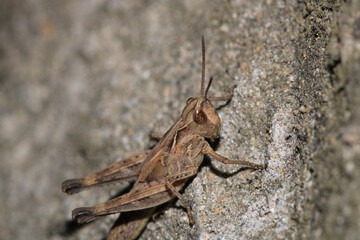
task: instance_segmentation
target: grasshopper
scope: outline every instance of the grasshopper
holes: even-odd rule
[[[135,239],[150,217],[155,211],[156,207],[177,198],[181,201],[186,209],[190,225],[194,224],[191,208],[180,192],[188,179],[196,174],[205,154],[224,164],[239,164],[254,169],[263,169],[268,167],[264,164],[257,164],[243,160],[231,160],[216,153],[205,139],[213,140],[219,137],[221,121],[211,101],[227,101],[232,99],[234,86],[230,89],[228,96],[218,97],[207,97],[212,81],[212,76],[205,90],[205,42],[202,36],[202,65],[200,97],[192,97],[188,99],[180,116],[172,126],[165,134],[153,133],[149,135],[158,140],[154,148],[121,160],[101,170],[79,179],[71,179],[62,183],[62,191],[70,195],[91,187],[109,183],[129,181],[135,181],[131,190],[125,194],[93,207],[84,207],[73,210],[71,217],[79,223],[86,223],[106,215],[120,213],[127,216],[130,222],[126,224],[126,219],[122,218],[123,228],[113,229],[113,233],[110,233],[111,239]],[[131,211],[137,211],[137,213],[128,214]],[[135,231],[130,234],[127,230]]]

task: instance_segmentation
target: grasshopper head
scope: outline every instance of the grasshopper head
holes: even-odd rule
[[[185,107],[182,113],[183,118],[187,124],[188,127],[195,132],[206,138],[215,139],[219,137],[220,127],[221,129],[221,124],[220,119],[215,109],[210,100],[206,99],[207,98],[201,96],[196,98],[189,98]]]

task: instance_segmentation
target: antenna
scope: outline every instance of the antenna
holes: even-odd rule
[[[205,96],[204,90],[205,74],[205,45],[204,36],[202,36],[202,66],[201,83],[201,96]]]
[[[205,91],[204,99],[207,100],[207,97],[208,91],[212,82],[213,78],[214,77],[210,77],[208,85]]]

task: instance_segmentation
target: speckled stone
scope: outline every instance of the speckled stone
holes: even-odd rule
[[[359,234],[359,149],[360,143],[359,84],[360,40],[359,1],[278,1],[272,0],[238,1],[147,1],[143,0],[127,1],[108,0],[74,1],[54,1],[38,0],[16,1],[4,0],[0,12],[0,223],[0,239],[40,239],[61,240],[104,239],[117,215],[110,216],[84,226],[78,226],[71,222],[71,209],[82,206],[90,206],[107,200],[128,185],[112,186],[68,196],[61,192],[61,182],[66,179],[83,176],[127,156],[144,150],[153,145],[148,136],[149,131],[166,131],[181,112],[187,98],[200,93],[201,55],[201,35],[205,36],[207,47],[207,76],[215,76],[210,95],[224,95],[233,84],[237,85],[233,99],[225,107],[217,103],[222,121],[221,137],[217,145],[217,152],[232,159],[244,158],[254,162],[269,164],[266,170],[243,170],[238,166],[226,166],[207,157],[197,175],[188,183],[183,195],[191,204],[196,225],[189,227],[187,215],[179,201],[149,224],[139,239],[340,239],[355,239]]]

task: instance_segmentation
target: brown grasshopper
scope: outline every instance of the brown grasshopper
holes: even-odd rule
[[[225,164],[239,164],[255,169],[264,169],[267,165],[257,164],[242,160],[231,160],[216,153],[205,139],[213,140],[219,137],[221,124],[220,119],[211,101],[227,101],[232,98],[234,86],[230,89],[230,93],[223,97],[211,97],[207,96],[213,78],[210,78],[208,85],[204,88],[205,76],[205,47],[204,38],[202,38],[202,59],[201,92],[200,97],[192,97],[188,99],[181,115],[168,131],[163,135],[156,133],[150,135],[159,140],[152,150],[146,151],[121,160],[101,170],[80,179],[71,179],[62,183],[62,191],[68,194],[73,194],[90,187],[110,183],[136,180],[130,192],[93,207],[84,207],[73,210],[72,217],[79,223],[86,223],[106,215],[126,212],[137,211],[139,215],[144,215],[131,221],[138,221],[137,226],[145,226],[147,220],[154,211],[155,207],[170,201],[176,197],[180,199],[187,211],[190,225],[194,224],[191,208],[186,200],[180,193],[187,180],[196,174],[205,154]],[[136,233],[126,233],[124,238],[134,238],[142,231],[137,228]],[[124,229],[118,229],[116,235],[124,233]],[[131,229],[135,226],[126,227]]]

